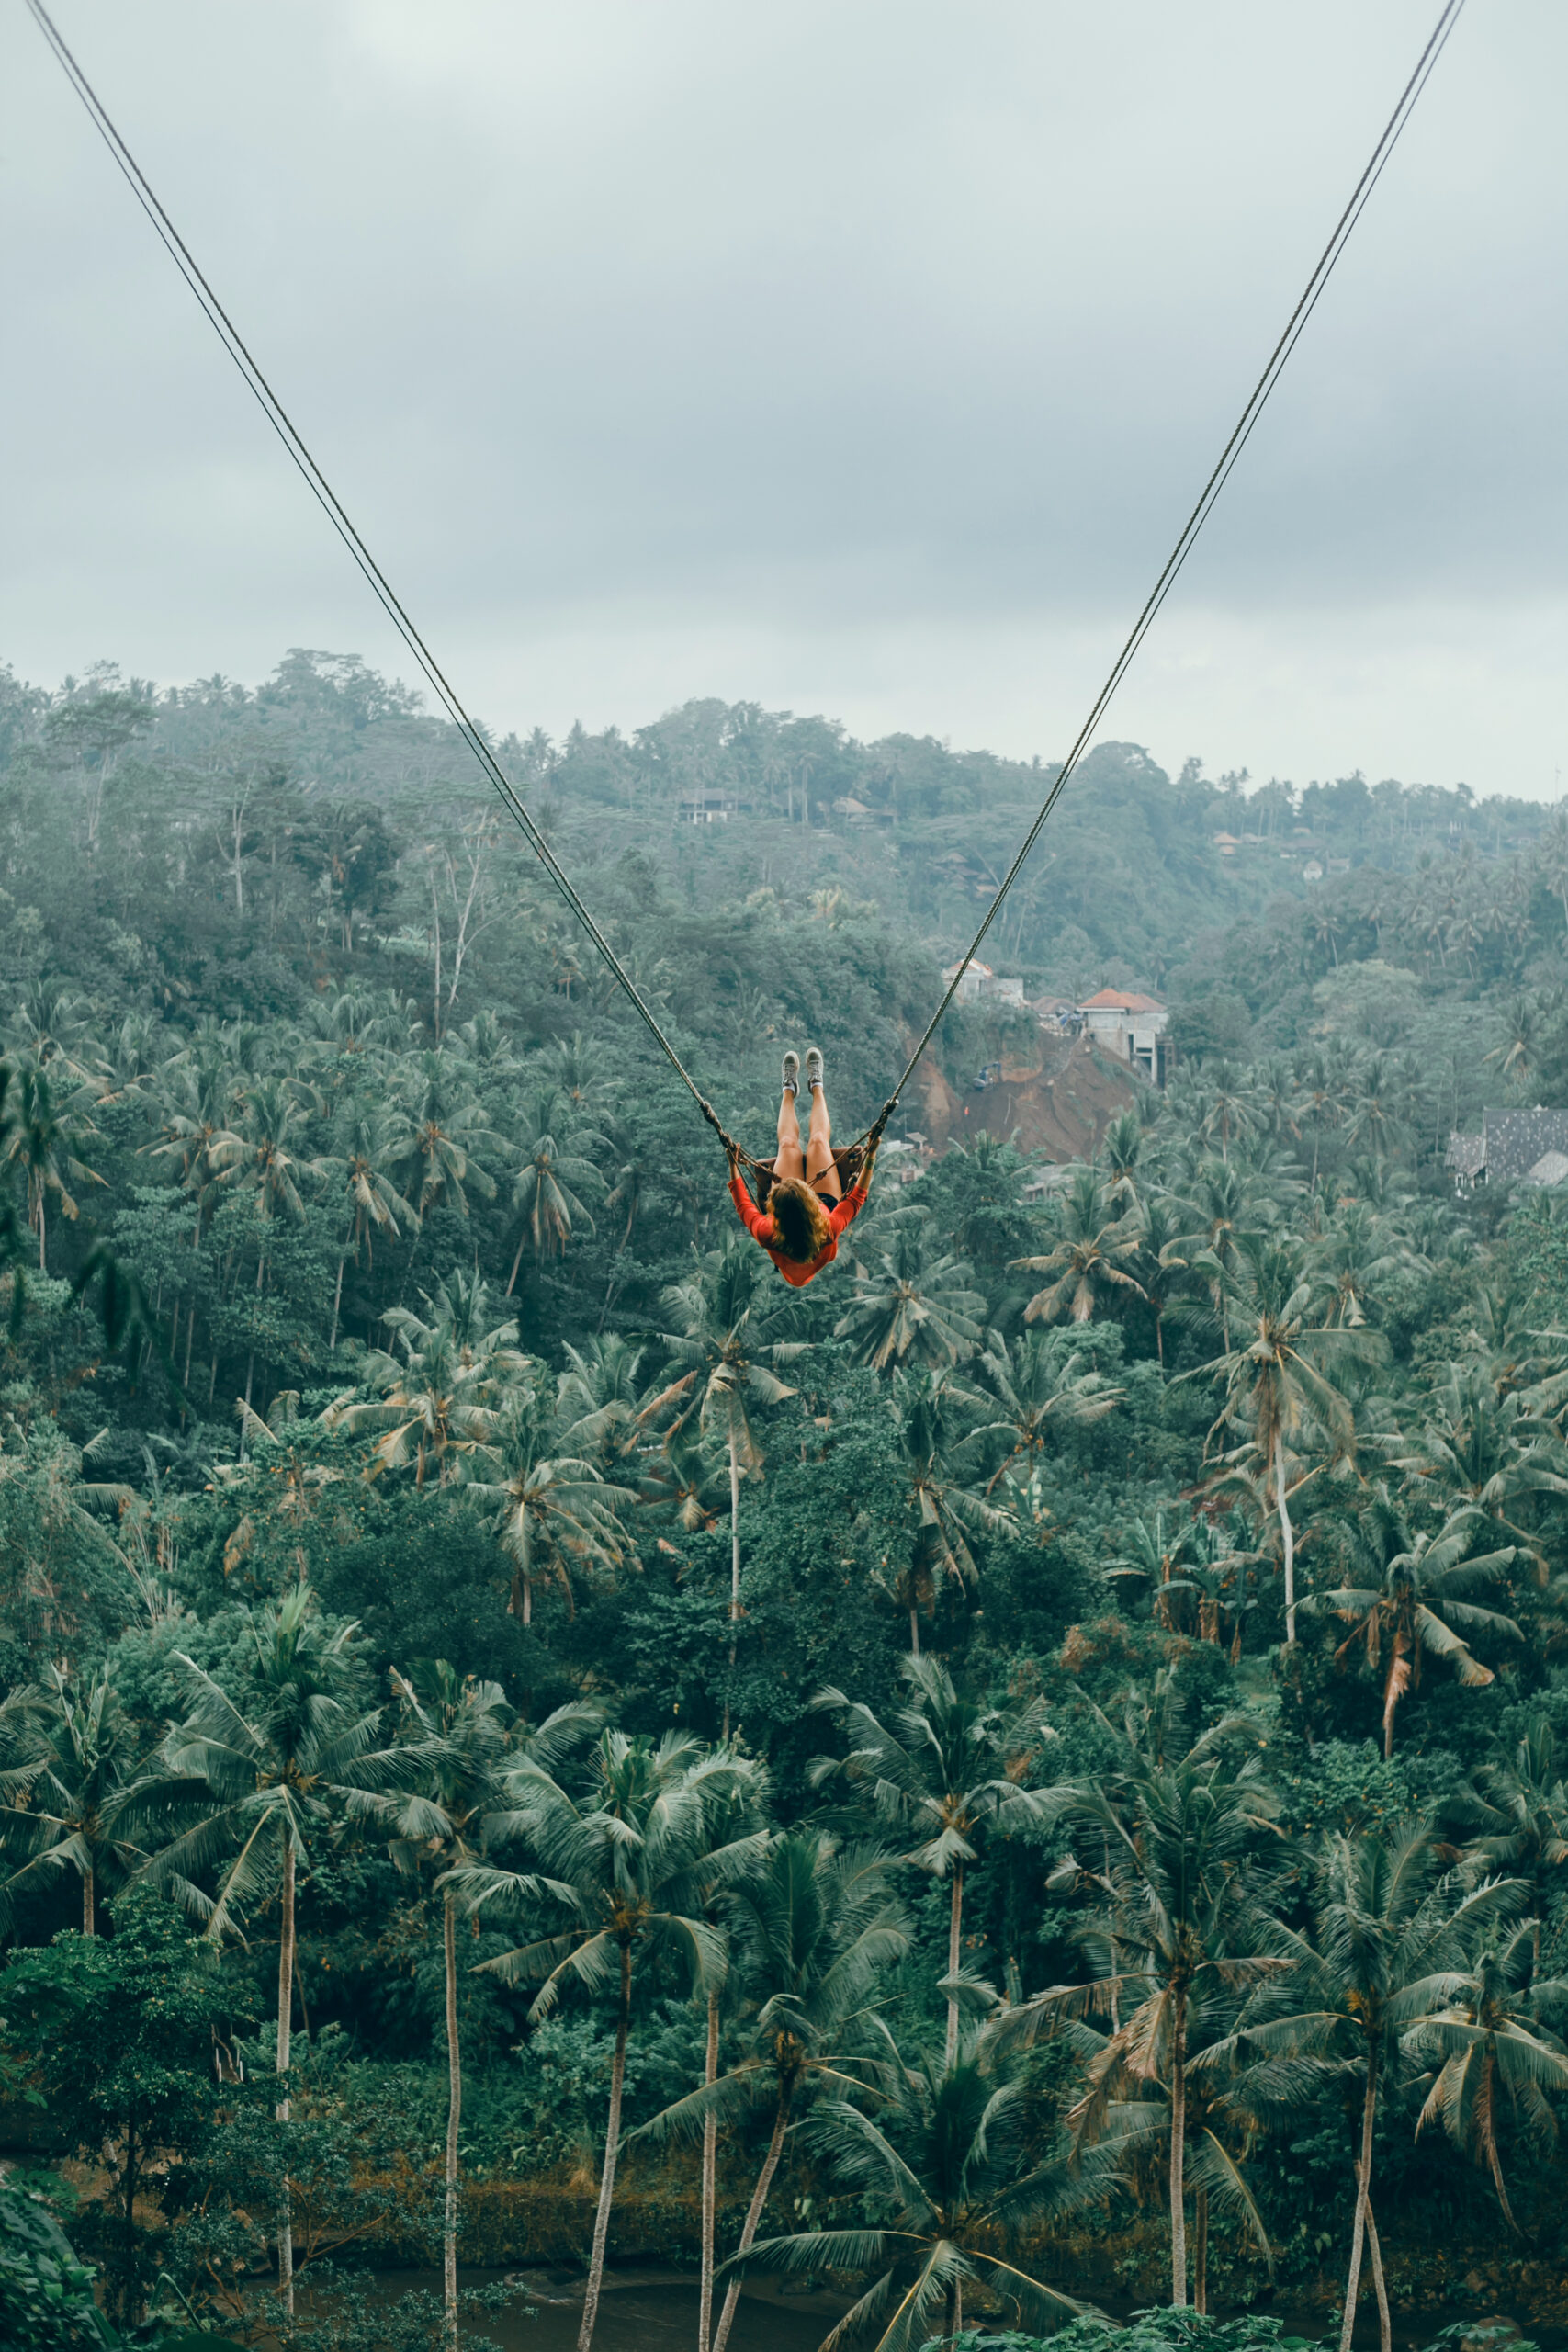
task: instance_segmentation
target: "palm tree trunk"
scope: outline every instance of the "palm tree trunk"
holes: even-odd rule
[[[731,1628],[728,1655],[729,1683],[732,1689],[737,1659],[738,1626],[739,1618],[740,1550],[739,1515],[739,1465],[734,1429],[732,1424],[728,1435],[728,1465],[731,1505],[731,1593],[729,1612]],[[723,1725],[723,1738],[729,1738],[731,1702],[730,1690],[727,1690]]]
[[[963,2324],[962,2294],[962,2280],[955,2277],[947,2289],[943,2336],[943,2340],[951,2347],[954,2343]]]
[[[96,1933],[96,1873],[90,1865],[83,1874],[83,1934],[92,1938]]]
[[[702,2155],[701,2275],[697,2352],[708,2352],[712,2323],[712,2300],[715,2245],[717,2117],[711,2110],[704,2119]],[[704,2086],[712,2086],[717,2078],[719,2046],[719,2013],[717,1994],[710,1989],[707,1998],[706,2041]]]
[[[631,1958],[629,1946],[622,1946],[620,1973],[620,1995],[604,2154],[583,2312],[577,2342],[577,2352],[590,2352],[602,2286],[618,2150],[626,2048],[628,2040],[631,1984]]]
[[[504,1294],[508,1297],[512,1296],[519,1271],[526,1238],[526,1233],[519,1241]]]
[[[753,2244],[780,2158],[790,2111],[791,2095],[787,2086],[781,2087],[779,2102],[770,2143],[747,2213],[737,2249],[738,2256],[747,2252]],[[739,2274],[729,2281],[720,2319],[713,2339],[712,2352],[725,2352],[740,2289]]]
[[[1171,2142],[1169,2169],[1169,2194],[1172,2243],[1172,2305],[1178,2308],[1187,2308],[1188,2297],[1184,2173],[1186,2084],[1186,2019],[1185,1987],[1175,1989],[1175,2018],[1171,2053]]]
[[[1287,1644],[1292,1647],[1296,1641],[1296,1615],[1294,1584],[1294,1545],[1293,1532],[1286,1499],[1282,1428],[1276,1426],[1273,1456],[1277,1507],[1282,1540]]]
[[[345,1256],[340,1256],[338,1265],[329,1341],[329,1355],[334,1351],[339,1320]]]
[[[1200,2317],[1207,2316],[1207,2265],[1209,2222],[1209,2208],[1206,2189],[1201,2188],[1196,2192],[1195,2207],[1194,2309]]]
[[[948,1949],[948,1977],[956,1978],[960,1963],[964,1873],[961,1863],[954,1866],[951,1894]],[[948,1995],[944,2050],[944,2068],[951,2073],[957,2056],[959,2016],[956,1994],[951,1990]]]
[[[1359,2285],[1361,2258],[1369,2206],[1377,2076],[1376,2048],[1369,2044],[1360,2157],[1357,2171],[1358,2190],[1339,2352],[1349,2352]]]
[[[450,1890],[446,1893],[444,1911],[444,1944],[446,1984],[446,2022],[448,2062],[449,2097],[446,2150],[444,2234],[444,2291],[446,2342],[456,2352],[457,2344],[457,2262],[458,2140],[462,2096],[462,2082],[457,2010],[454,1901]]]
[[[911,1651],[910,1656],[917,1658],[920,1656],[919,1627],[918,1602],[912,1599],[909,1605],[909,1619]]]
[[[276,2073],[286,2077],[289,2065],[294,1963],[296,1858],[292,1841],[286,1837],[283,1873],[277,2007]],[[287,2168],[281,2181],[277,2227],[277,2256],[279,2292],[290,2314],[294,2311],[293,2251]],[[290,2101],[285,2094],[276,2107],[276,2120],[287,2123],[290,2115]]]
[[[245,1410],[242,1417],[242,1432],[239,1457],[242,1462],[246,1458],[248,1440],[250,1412],[253,1392],[254,1354],[254,1349],[248,1357],[244,1400]]]
[[[1370,2199],[1367,2209],[1368,2245],[1380,2320],[1380,2352],[1392,2352],[1392,2323],[1378,2233]]]

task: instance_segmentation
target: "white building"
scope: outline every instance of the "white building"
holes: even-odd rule
[[[1025,1001],[1021,978],[997,976],[988,966],[977,959],[971,959],[964,967],[956,993],[959,1001],[973,1001],[983,999],[1021,1007]],[[950,985],[961,968],[957,963],[943,969],[942,979]]]
[[[1076,1008],[1087,1034],[1104,1049],[1122,1059],[1152,1082],[1163,1087],[1174,1062],[1174,1051],[1164,1036],[1168,1018],[1168,1007],[1146,994],[1107,988]]]

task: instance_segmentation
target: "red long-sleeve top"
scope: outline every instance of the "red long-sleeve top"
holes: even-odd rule
[[[729,1190],[736,1207],[752,1238],[767,1251],[784,1279],[793,1286],[804,1286],[838,1254],[838,1241],[869,1197],[864,1182],[854,1186],[829,1213],[829,1223],[831,1238],[824,1249],[808,1261],[799,1261],[784,1257],[773,1245],[775,1229],[773,1219],[756,1207],[737,1171],[731,1175]]]

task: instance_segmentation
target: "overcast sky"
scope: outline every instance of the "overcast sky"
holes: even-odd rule
[[[470,706],[498,727],[636,726],[688,695],[711,694],[1028,755],[1065,750],[1361,167],[1437,14],[1437,0],[57,0],[62,33]],[[1106,723],[1161,758],[1306,779],[1350,771],[1552,797],[1568,759],[1568,540],[1564,475],[1567,11],[1559,0],[1472,0],[1214,520]],[[21,6],[0,9],[1,660],[47,683],[104,657],[166,683],[220,671],[254,681],[293,643],[352,652],[407,675],[409,663],[197,311]]]

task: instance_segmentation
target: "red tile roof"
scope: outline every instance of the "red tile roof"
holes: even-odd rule
[[[1104,989],[1088,1000],[1077,1009],[1082,1012],[1096,1010],[1122,1010],[1134,1012],[1160,1012],[1166,1009],[1160,1001],[1141,993]]]

